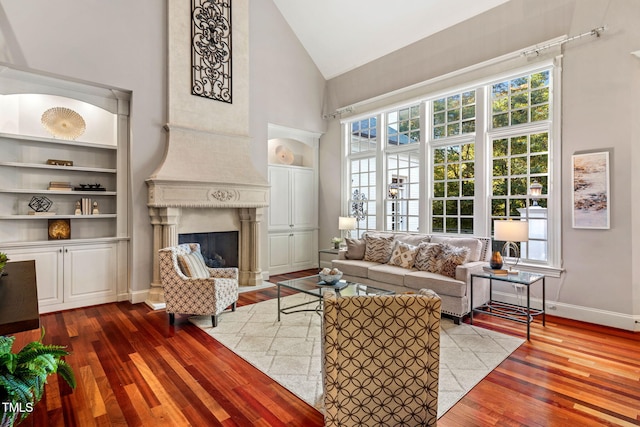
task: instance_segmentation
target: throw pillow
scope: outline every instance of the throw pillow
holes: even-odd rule
[[[434,236],[431,240],[432,242],[445,243],[452,246],[459,247],[466,247],[470,249],[468,261],[477,261],[481,260],[482,251],[483,247],[482,243],[479,239],[470,237],[452,237]]]
[[[453,278],[456,278],[456,267],[463,264],[468,260],[470,252],[470,248],[466,247],[456,247],[448,244],[444,244],[440,256],[441,261],[440,270],[440,274]]]
[[[416,253],[418,249],[417,247],[400,241],[396,241],[388,264],[398,266],[404,268],[410,269],[413,267]]]
[[[415,258],[414,267],[420,270],[436,273],[440,273],[440,258],[439,256],[442,250],[442,244],[438,243],[421,243],[418,247],[418,251]]]
[[[386,236],[372,236],[368,234],[364,236],[365,242],[365,251],[363,259],[367,261],[382,263],[387,263],[390,258],[393,249],[394,239],[394,235]]]
[[[365,239],[356,239],[346,238],[345,240],[347,248],[346,254],[345,255],[346,259],[356,260],[360,260],[364,258],[365,250]]]
[[[210,273],[207,267],[201,254],[197,252],[193,252],[188,254],[178,256],[178,262],[181,269],[185,276],[193,278],[210,278]]]

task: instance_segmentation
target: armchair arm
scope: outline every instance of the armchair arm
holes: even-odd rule
[[[215,278],[223,278],[238,279],[239,275],[238,268],[234,267],[228,268],[208,268],[210,273],[210,277]]]

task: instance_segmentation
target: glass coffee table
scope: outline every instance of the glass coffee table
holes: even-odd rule
[[[321,282],[319,275],[315,275],[306,277],[277,282],[278,318],[280,322],[280,315],[306,311],[313,311],[319,313],[322,311],[322,301],[324,293],[328,291],[333,291],[339,296],[374,295],[391,295],[395,292],[341,279],[336,285],[326,285]],[[316,297],[306,302],[286,307],[282,307],[281,302],[281,289],[283,287]],[[312,304],[316,305],[312,308],[301,308]]]

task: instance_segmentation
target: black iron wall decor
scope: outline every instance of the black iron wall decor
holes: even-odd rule
[[[228,103],[232,103],[231,68],[231,0],[192,0],[192,94]]]

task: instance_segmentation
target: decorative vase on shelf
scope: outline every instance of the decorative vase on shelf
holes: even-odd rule
[[[495,251],[492,256],[490,260],[490,267],[493,269],[501,269],[503,265],[503,260],[501,255],[499,251]]]

